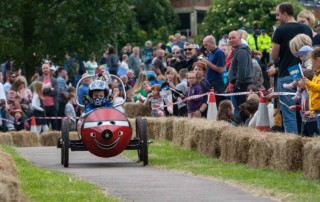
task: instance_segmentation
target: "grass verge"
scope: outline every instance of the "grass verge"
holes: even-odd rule
[[[17,169],[19,174],[18,178],[20,179],[22,192],[23,191],[30,201],[40,202],[55,201],[66,201],[70,202],[87,201],[94,201],[115,202],[120,201],[119,199],[105,195],[100,187],[81,180],[71,175],[60,172],[42,168],[35,167],[32,163],[24,159],[12,148],[8,146],[1,146],[5,152],[11,154],[15,161]]]
[[[216,177],[222,179],[235,181],[249,187],[262,189],[273,190],[270,192],[266,192],[269,196],[275,195],[275,197],[280,196],[282,200],[289,201],[320,201],[320,182],[307,179],[304,177],[301,171],[293,172],[287,172],[275,171],[271,169],[255,168],[251,168],[244,164],[225,163],[215,158],[206,157],[195,151],[188,151],[176,146],[173,146],[171,142],[167,141],[161,141],[157,140],[149,146],[149,166],[153,166],[171,170],[184,171],[189,172],[195,175]],[[137,160],[137,151],[125,151],[123,155],[133,160]]]

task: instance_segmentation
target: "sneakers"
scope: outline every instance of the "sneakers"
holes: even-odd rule
[[[287,89],[292,89],[297,87],[298,83],[297,81],[294,81],[288,84],[285,83],[284,85],[283,83],[283,87]]]

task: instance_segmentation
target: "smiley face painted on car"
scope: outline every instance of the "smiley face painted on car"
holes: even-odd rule
[[[86,115],[82,123],[81,130],[81,136],[84,144],[89,151],[93,154],[100,157],[112,157],[117,155],[127,148],[131,138],[132,130],[129,122],[125,115],[118,111],[112,108],[107,108],[103,107],[94,110]]]

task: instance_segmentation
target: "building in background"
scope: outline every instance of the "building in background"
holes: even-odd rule
[[[175,12],[178,14],[180,21],[180,25],[177,29],[184,35],[188,37],[191,36],[196,36],[198,33],[198,24],[199,24],[204,20],[205,14],[207,10],[211,4],[211,0],[171,0],[171,4],[174,8]]]

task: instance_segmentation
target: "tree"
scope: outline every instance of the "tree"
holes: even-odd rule
[[[258,24],[260,28],[265,28],[269,32],[273,31],[273,28],[276,24],[275,11],[275,7],[284,1],[280,0],[231,0],[227,1],[223,0],[212,0],[212,4],[208,10],[204,21],[200,27],[202,38],[204,35],[211,34],[220,39],[222,35],[229,32],[229,31],[238,29],[243,26],[247,29],[252,28],[254,24]],[[303,8],[301,4],[294,0],[288,0],[288,2],[291,2],[294,8],[295,14],[298,14]]]
[[[48,2],[39,0],[2,0],[0,5],[1,10],[0,17],[1,22],[0,29],[0,42],[1,46],[0,59],[2,61],[10,56],[14,58],[16,66],[24,68],[29,76],[33,74],[35,66],[39,66],[41,60],[48,56],[57,64],[63,64],[64,56],[66,51],[79,54],[86,60],[91,52],[101,55],[106,44],[117,42],[117,38],[122,36],[125,32],[127,18],[131,17],[131,11],[129,8],[129,0],[108,0],[98,1],[76,0],[56,0]]]
[[[132,42],[136,44],[144,44],[146,40],[152,40],[155,42],[166,41],[169,35],[174,33],[176,27],[179,21],[177,15],[174,11],[169,0],[136,0],[132,2],[133,14],[133,18],[128,20],[128,25],[127,29],[129,34],[126,39],[128,42]]]

